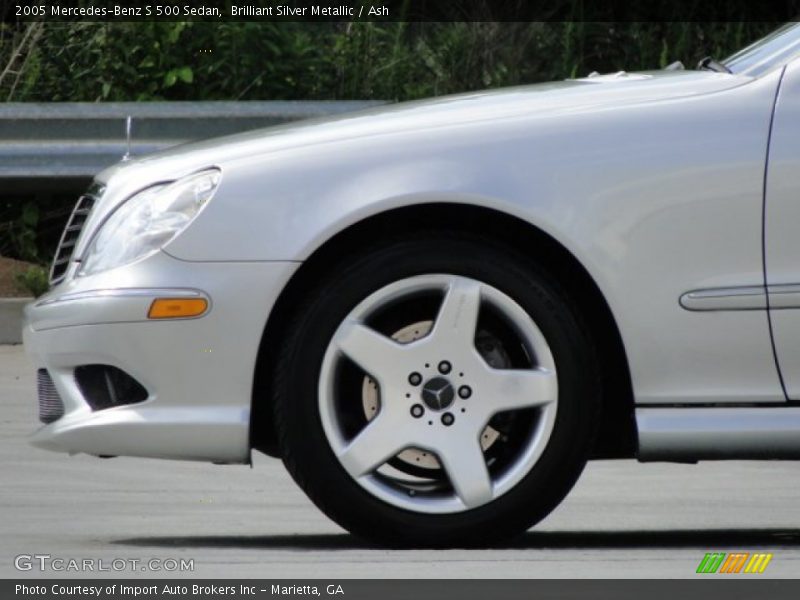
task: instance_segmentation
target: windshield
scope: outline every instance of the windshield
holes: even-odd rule
[[[732,72],[752,76],[757,76],[776,66],[784,64],[800,53],[800,23],[790,23],[778,29],[769,35],[748,46],[721,62]]]

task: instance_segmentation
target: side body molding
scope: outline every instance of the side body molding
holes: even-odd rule
[[[769,308],[773,310],[790,309],[800,309],[800,284],[770,285],[765,291],[764,286],[748,286],[708,289],[691,291],[682,295],[679,300],[682,307],[687,310],[700,312],[709,311],[762,310]],[[769,293],[769,304],[766,300]]]

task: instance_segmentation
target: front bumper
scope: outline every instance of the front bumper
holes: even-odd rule
[[[92,276],[67,280],[27,307],[23,336],[26,350],[37,368],[47,370],[64,405],[64,416],[40,428],[30,439],[35,446],[63,452],[231,462],[249,462],[249,422],[255,364],[263,330],[271,308],[298,264],[289,262],[186,262],[160,252],[142,261]],[[106,365],[120,369],[144,386],[148,397],[142,402],[93,411],[75,377],[75,368],[87,365]],[[199,294],[208,299],[210,308],[201,316],[187,319],[147,320],[148,307],[156,297],[173,297],[180,293]]]

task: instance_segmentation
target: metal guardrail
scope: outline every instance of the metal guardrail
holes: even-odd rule
[[[104,168],[120,160],[127,149],[125,127],[127,116],[132,117],[131,155],[136,156],[185,142],[229,134],[306,118],[337,114],[379,105],[383,102],[353,101],[248,101],[244,102],[158,102],[136,103],[12,103],[0,104],[0,180],[28,181],[27,188],[51,185],[59,180],[90,178]]]

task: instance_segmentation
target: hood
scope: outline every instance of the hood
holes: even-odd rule
[[[97,180],[104,183],[117,174],[130,178],[154,180],[175,177],[194,170],[285,149],[418,130],[430,135],[440,127],[533,115],[543,118],[555,117],[560,114],[618,108],[634,104],[716,93],[748,83],[754,78],[739,75],[702,71],[653,71],[638,73],[620,73],[441,97],[427,100],[401,103],[319,119],[296,122],[198,142],[189,143],[114,165],[99,174]]]

